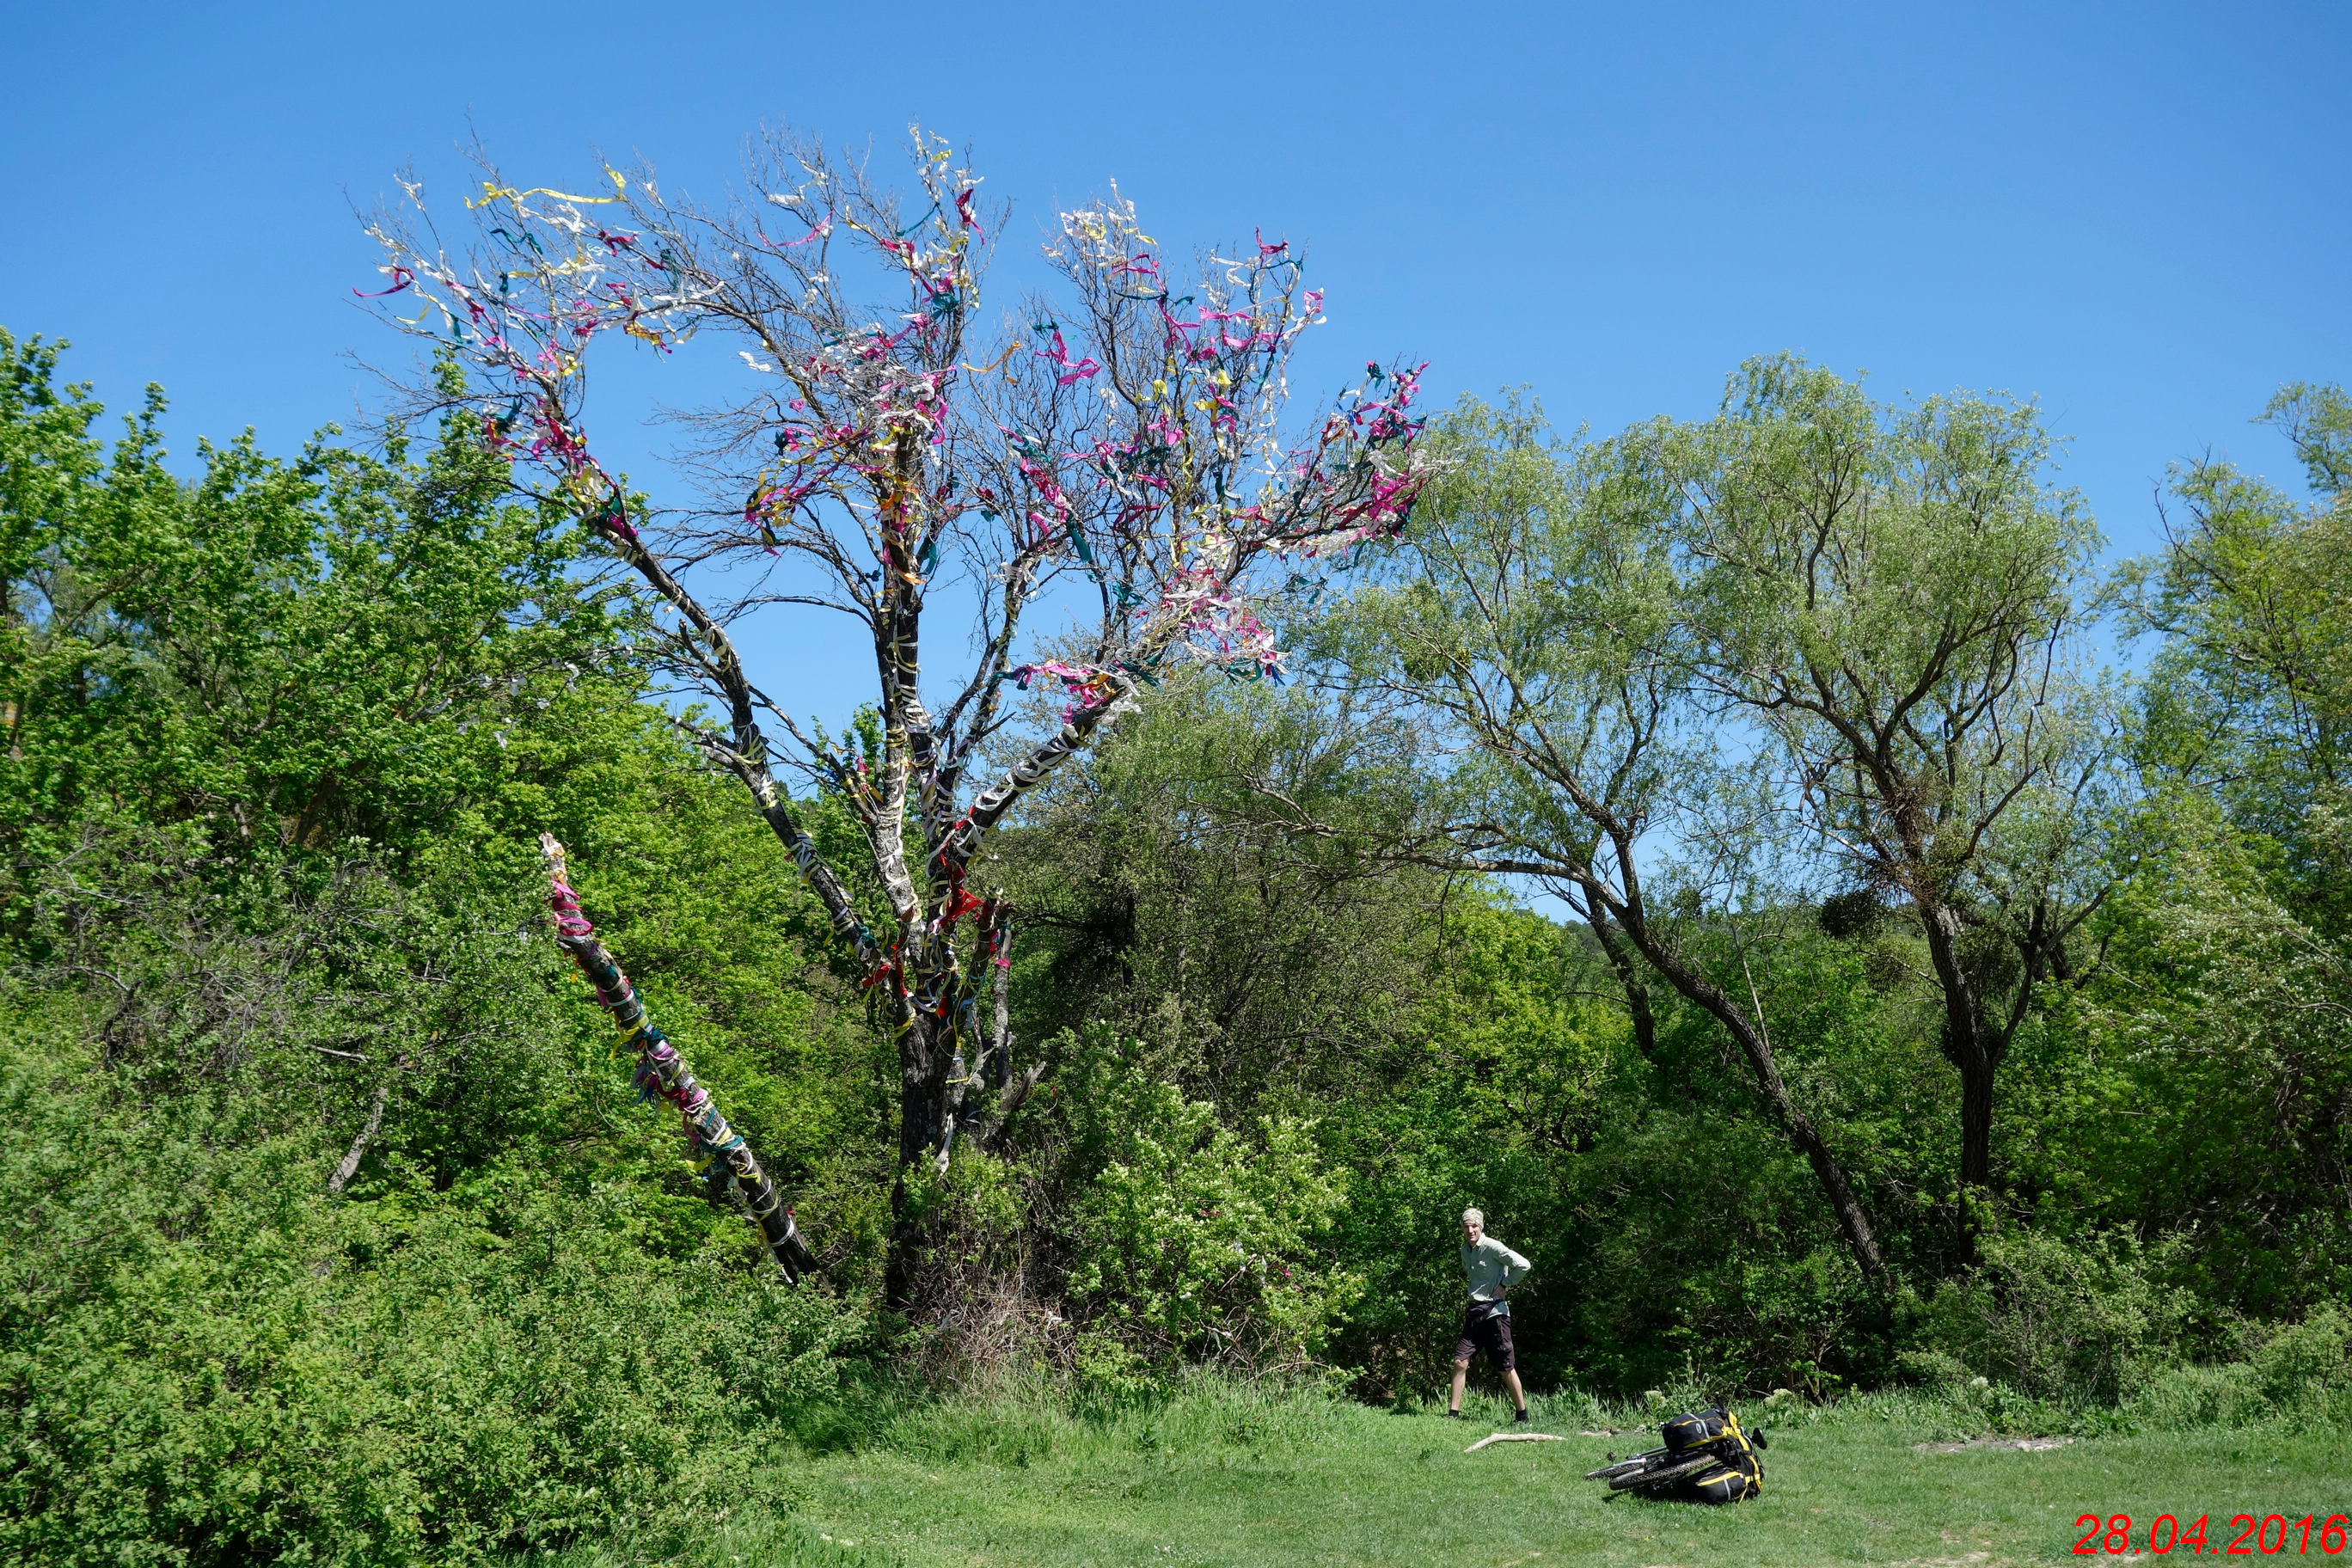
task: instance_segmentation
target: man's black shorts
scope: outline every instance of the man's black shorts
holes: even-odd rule
[[[1515,1371],[1515,1355],[1509,1315],[1496,1313],[1490,1303],[1473,1303],[1467,1309],[1454,1357],[1457,1362],[1468,1362],[1476,1351],[1484,1349],[1496,1371]]]

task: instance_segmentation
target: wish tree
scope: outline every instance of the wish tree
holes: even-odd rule
[[[943,1168],[958,1139],[987,1148],[1039,1080],[1041,1063],[1015,1070],[1006,975],[1017,910],[990,887],[982,846],[1043,779],[1187,662],[1244,680],[1281,678],[1268,601],[1313,585],[1366,542],[1400,530],[1423,481],[1414,367],[1374,365],[1316,416],[1288,426],[1289,360],[1322,306],[1287,243],[1263,239],[1179,264],[1118,195],[1059,215],[1044,255],[1060,287],[992,327],[983,321],[982,279],[1005,213],[982,205],[981,180],[943,142],[915,132],[910,178],[895,189],[815,143],[772,135],[754,153],[744,194],[716,209],[666,196],[649,170],[608,171],[588,193],[514,186],[488,164],[461,235],[444,239],[415,185],[367,226],[384,251],[381,313],[463,367],[429,395],[507,460],[517,490],[572,511],[646,589],[656,617],[652,654],[677,712],[716,710],[711,724],[675,719],[709,760],[738,778],[823,905],[898,1042],[898,1136],[887,1295],[908,1300],[919,1237],[908,1215],[906,1178],[925,1161]],[[626,491],[598,454],[587,420],[591,347],[609,332],[666,357],[716,337],[740,362],[741,395],[684,418],[686,469],[708,479],[702,504],[648,505]],[[826,617],[843,658],[872,658],[874,743],[845,743],[796,716],[789,670],[754,677],[736,639],[751,617],[789,612]],[[819,794],[839,802],[860,828],[862,866],[830,864],[808,832],[807,804]],[[954,669],[922,668],[925,612],[935,604],[971,633]]]

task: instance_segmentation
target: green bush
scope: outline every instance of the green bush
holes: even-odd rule
[[[2241,1333],[2252,1354],[2226,1364],[2175,1366],[2152,1375],[2121,1414],[2144,1429],[2176,1430],[2204,1426],[2242,1426],[2284,1420],[2298,1425],[2342,1426],[2352,1421],[2352,1315],[2336,1304],[2324,1304],[2294,1325],[2250,1325]]]
[[[1247,1373],[1307,1371],[1361,1287],[1356,1276],[1317,1257],[1317,1243],[1344,1205],[1344,1188],[1320,1158],[1309,1121],[1281,1116],[1261,1117],[1248,1138],[1219,1122],[1213,1105],[1186,1100],[1175,1085],[1150,1077],[1110,1048],[1089,1069],[1083,1141],[1101,1150],[1102,1168],[1077,1194],[1072,1292],[1080,1304],[1077,1369],[1083,1381],[1108,1392],[1134,1391],[1193,1362]]]
[[[1980,1264],[1969,1278],[1940,1289],[1925,1312],[1930,1346],[2033,1398],[2054,1399],[2074,1394],[2108,1404],[2137,1390],[2153,1372],[2178,1360],[2193,1301],[2187,1292],[2164,1282],[2176,1264],[2179,1247],[2169,1242],[2146,1247],[2129,1237],[2068,1239],[2040,1231],[2020,1230],[1986,1237]]]
[[[1969,1376],[1967,1367],[1958,1357],[1938,1350],[1903,1351],[1898,1357],[1898,1369],[1904,1382],[1913,1386],[1948,1396],[1958,1394],[1968,1384]]]
[[[2144,1429],[2167,1430],[2250,1426],[2267,1420],[2278,1414],[2257,1385],[2252,1366],[2243,1362],[2214,1365],[2184,1365],[2168,1368],[2151,1375],[2121,1414]]]
[[[2319,1397],[2352,1392],[2352,1315],[2333,1303],[2319,1307],[2300,1322],[2268,1335],[2251,1360],[2255,1385],[2267,1401],[2284,1409]]]
[[[339,1203],[323,1191],[334,1151],[313,1132],[252,1129],[257,1102],[225,1089],[142,1102],[55,1018],[22,1019],[0,1044],[0,1193],[10,1230],[0,1331],[0,1558],[40,1563],[446,1563],[654,1521],[703,1463],[697,1448],[770,1441],[838,1388],[838,1349],[858,1326],[824,1296],[783,1288],[740,1226],[710,1229],[683,1259],[646,1250],[647,1216],[627,1188],[541,1163],[483,1165],[461,1185],[437,1191],[411,1166]]]

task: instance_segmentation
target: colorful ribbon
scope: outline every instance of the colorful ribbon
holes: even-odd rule
[[[566,883],[563,846],[544,834],[541,841],[550,861],[550,905],[554,914],[558,943],[570,954],[620,1033],[622,1044],[638,1055],[632,1079],[642,1100],[662,1098],[677,1109],[689,1151],[713,1157],[706,1180],[723,1171],[743,1194],[749,1216],[789,1281],[795,1283],[817,1263],[798,1232],[793,1209],[786,1207],[746,1142],[719,1113],[708,1090],[693,1078],[675,1047],[652,1022],[641,997],[593,934],[574,890]]]

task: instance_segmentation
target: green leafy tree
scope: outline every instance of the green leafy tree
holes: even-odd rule
[[[1730,898],[1715,903],[1732,939],[1733,969],[1717,968],[1695,940],[1701,887],[1667,879],[1666,908],[1656,903],[1645,862],[1652,847],[1687,830],[1716,842],[1704,781],[1723,773],[1690,671],[1696,650],[1668,530],[1678,497],[1639,439],[1565,447],[1548,439],[1534,412],[1467,404],[1450,419],[1442,447],[1449,462],[1381,579],[1356,596],[1339,647],[1361,684],[1424,715],[1437,743],[1461,754],[1400,852],[1458,868],[1534,879],[1575,908],[1600,936],[1613,930],[1652,972],[1727,1032],[1788,1141],[1806,1157],[1857,1267],[1873,1277],[1885,1270],[1880,1242],[1842,1160],[1786,1082],[1764,1001],[1744,956],[1743,894],[1752,884],[1752,857],[1736,847],[1702,875],[1731,879]]]
[[[2347,743],[2352,743],[2352,640],[2344,609],[2352,575],[2352,507],[2346,486],[2352,409],[2340,387],[2294,386],[2284,391],[2264,415],[2294,440],[2316,499],[2308,506],[2224,461],[2206,459],[2179,466],[2172,475],[2165,547],[2158,555],[2126,564],[2122,575],[2129,626],[2161,637],[2149,675],[2146,735],[2149,761],[2170,775],[2218,795],[2235,821],[2289,847],[2314,893],[2342,906],[2345,886],[2321,870],[2325,854],[2314,829],[2342,807]]]
[[[7,926],[0,931],[0,1087],[13,1134],[0,1169],[15,1268],[0,1294],[0,1551],[39,1562],[268,1558],[458,1563],[652,1521],[643,1500],[694,1482],[699,1445],[733,1448],[754,1428],[775,1435],[835,1385],[855,1314],[754,1272],[740,1226],[682,1161],[675,1133],[632,1101],[588,1004],[538,940],[545,878],[528,837],[548,827],[601,853],[591,889],[642,957],[638,978],[698,1047],[697,1062],[793,1179],[824,1206],[876,1180],[867,1148],[887,1089],[845,984],[807,950],[825,919],[730,793],[647,706],[627,650],[633,611],[583,578],[565,515],[518,503],[472,435],[356,454],[321,439],[293,464],[270,461],[249,440],[205,452],[194,479],[165,466],[159,394],[110,450],[95,438],[96,401],[58,380],[55,348],[0,338],[0,535],[8,541]],[[860,1285],[861,1215],[834,1207],[844,1281]]]
[[[202,451],[202,476],[184,482],[165,467],[156,390],[109,456],[90,429],[100,410],[83,386],[56,384],[58,347],[0,336],[0,544],[7,569],[0,705],[8,721],[8,753],[0,763],[0,838],[16,872],[61,851],[76,823],[108,809],[200,827],[215,841],[300,849],[360,837],[394,852],[412,848],[499,790],[509,736],[607,671],[625,632],[627,609],[573,576],[578,529],[556,511],[510,502],[500,466],[470,442],[443,440],[417,458],[397,430],[380,457],[317,443],[292,466],[264,457],[249,437]]]
[[[1822,368],[1780,357],[1753,362],[1734,377],[1717,418],[1693,426],[1660,421],[1628,434],[1626,446],[1654,465],[1687,594],[1692,676],[1769,736],[1801,816],[1853,885],[1895,894],[1918,925],[1943,1005],[1940,1046],[1960,1079],[1960,1181],[1972,1189],[1992,1184],[1995,1078],[2045,977],[2070,972],[2069,945],[2106,894],[2096,805],[2107,757],[2096,711],[2067,666],[2086,612],[2096,536],[2075,498],[2047,479],[2052,444],[2032,406],[1960,395],[1890,407]]]
[[[1185,1092],[1241,1116],[1265,1105],[1314,1111],[1387,1078],[1424,1029],[1448,883],[1428,869],[1391,866],[1366,852],[1372,831],[1411,800],[1415,781],[1383,747],[1310,692],[1196,674],[1171,679],[1159,703],[1042,791],[1028,822],[1008,834],[1000,853],[1004,884],[1023,910],[1040,964],[1021,988],[1024,1011],[1046,1029],[1097,1024],[1150,1042]],[[1296,835],[1261,808],[1270,793],[1349,825],[1344,837]]]
[[[2345,1216],[2352,1212],[2352,841],[2345,788],[2352,523],[2345,499],[2347,404],[2340,387],[2301,384],[2284,389],[2263,415],[2289,436],[2306,468],[2308,501],[2216,458],[2183,463],[2169,477],[2165,547],[2120,572],[2127,627],[2156,638],[2133,740],[2148,797],[2116,837],[2116,858],[2129,872],[2103,926],[2109,967],[2057,1040],[2069,1062],[2052,1062],[2033,1111],[2045,1128],[2032,1173],[2050,1203],[2147,1233],[2183,1230],[2205,1308],[2266,1316],[2302,1311],[2347,1289]]]

